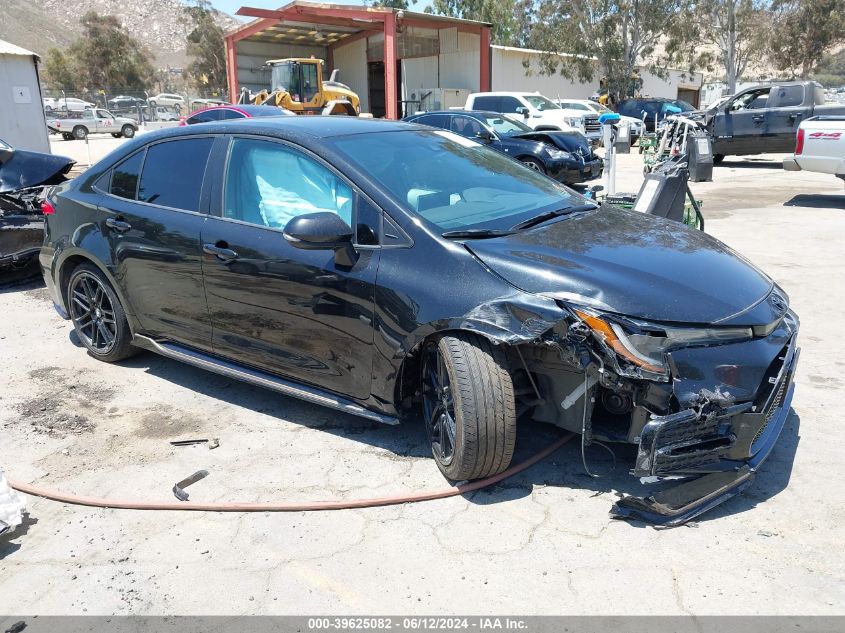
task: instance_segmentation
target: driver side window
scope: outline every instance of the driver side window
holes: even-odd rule
[[[476,138],[483,128],[479,121],[470,117],[464,116],[453,116],[451,123],[451,131],[468,138]]]
[[[303,214],[327,211],[338,215],[352,227],[353,192],[350,187],[322,164],[294,149],[269,141],[235,138],[232,144],[225,177],[223,217],[281,230],[293,218]]]

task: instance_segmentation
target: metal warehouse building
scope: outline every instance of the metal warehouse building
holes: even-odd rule
[[[38,56],[32,52],[4,41],[0,39],[0,139],[17,148],[34,151],[49,152],[50,150],[38,74]]]
[[[340,69],[339,78],[360,96],[362,112],[370,112],[376,117],[398,118],[410,112],[462,106],[469,92],[493,90],[538,91],[550,97],[586,98],[594,93],[598,84],[580,84],[559,76],[543,76],[539,74],[540,51],[490,45],[491,24],[390,8],[325,4],[296,0],[277,10],[243,7],[236,14],[256,19],[226,35],[226,46],[229,92],[234,102],[243,88],[256,91],[270,88],[270,68],[264,65],[267,60],[294,57],[313,57],[325,60],[327,77],[334,69]],[[665,79],[643,72],[643,95],[683,98],[696,106],[702,79],[700,73],[687,74],[672,70]]]

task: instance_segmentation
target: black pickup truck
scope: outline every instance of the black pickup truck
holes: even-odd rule
[[[786,153],[794,150],[797,129],[802,121],[812,116],[827,115],[845,115],[845,105],[825,105],[824,90],[819,83],[812,81],[778,83],[751,87],[746,89],[691,118],[701,118],[712,136],[714,160],[717,164],[727,155],[738,155],[768,153]]]

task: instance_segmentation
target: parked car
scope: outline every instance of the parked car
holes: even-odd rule
[[[294,115],[294,113],[286,109],[270,105],[240,105],[227,105],[206,107],[192,113],[179,124],[182,125],[190,125],[215,121],[262,117],[273,117]]]
[[[84,111],[80,118],[47,119],[47,126],[50,131],[61,134],[65,140],[84,140],[91,133],[110,133],[116,138],[122,137],[132,138],[138,130],[137,123],[131,118],[115,116],[107,110],[97,108]]]
[[[155,120],[164,121],[180,121],[181,117],[174,108],[158,106],[155,109]]]
[[[185,99],[181,95],[170,93],[162,93],[148,98],[148,104],[154,107],[158,105],[171,106],[176,106],[180,108],[185,104]]]
[[[75,98],[67,97],[69,98],[63,98],[56,100],[56,109],[58,110],[70,112],[83,112],[84,110],[96,107],[94,103]]]
[[[140,106],[143,107],[147,105],[146,99],[125,95],[120,95],[108,100],[107,104],[109,108],[117,110],[136,109]]]
[[[25,269],[34,263],[44,239],[44,224],[41,206],[44,188],[64,181],[75,162],[69,158],[50,154],[16,149],[0,139],[0,275],[6,277],[14,271]]]
[[[715,107],[700,114],[713,139],[714,162],[720,162],[725,156],[774,152],[790,152],[794,147],[796,133],[802,120],[815,116],[845,116],[845,104],[825,104],[824,90],[819,83],[812,81],[801,81],[751,87],[742,91]]]
[[[52,112],[57,108],[57,104],[56,99],[48,97],[42,97],[42,104],[45,112]]]
[[[51,190],[40,265],[57,311],[72,322],[80,341],[94,358],[113,363],[141,348],[348,413],[387,423],[423,421],[436,464],[449,480],[475,479],[503,471],[512,459],[518,420],[532,419],[593,438],[638,446],[631,473],[638,478],[688,478],[679,486],[642,498],[619,499],[613,514],[678,525],[744,489],[776,442],[790,411],[798,322],[785,294],[770,278],[713,237],[668,220],[598,205],[498,152],[448,131],[402,122],[344,117],[290,117],[167,128],[126,143],[78,177]]]
[[[548,175],[556,180],[569,184],[589,181],[601,177],[603,169],[603,160],[595,155],[587,139],[579,132],[536,132],[520,121],[496,112],[447,110],[414,115],[404,118],[407,121],[448,130],[487,145],[491,148],[506,154],[532,169]]]
[[[817,116],[804,121],[799,125],[794,153],[783,160],[784,170],[795,171],[803,170],[834,175],[841,179],[845,180],[845,116]]]
[[[691,104],[679,99],[673,99],[652,97],[644,98],[631,98],[620,101],[616,111],[622,116],[634,118],[644,121],[645,131],[654,132],[658,123],[671,114],[695,112],[695,108]]]
[[[228,105],[227,101],[221,99],[209,98],[198,98],[190,101],[190,107],[191,111],[197,110],[203,108],[216,105]]]
[[[472,93],[468,96],[464,110],[480,110],[522,116],[526,125],[536,130],[584,131],[582,117],[578,116],[567,116],[561,108],[549,99],[537,93],[509,92],[486,92],[482,93]]]
[[[586,99],[582,100],[574,99],[562,99],[554,101],[563,108],[570,111],[587,110],[594,113],[598,116],[605,114],[613,114],[612,110],[606,106],[595,101]],[[628,116],[620,115],[620,120],[628,125],[630,132],[631,144],[635,143],[645,130],[645,126],[642,119]]]

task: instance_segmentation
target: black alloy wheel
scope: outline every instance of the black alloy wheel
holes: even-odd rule
[[[425,421],[432,453],[441,467],[448,467],[454,458],[457,429],[455,418],[455,406],[450,379],[443,358],[436,345],[429,345],[426,349],[423,365],[423,400]]]
[[[69,290],[70,312],[73,323],[87,348],[99,354],[106,355],[113,350],[116,342],[117,330],[114,307],[102,283],[95,275],[86,271],[75,275]]]
[[[119,299],[101,271],[88,262],[76,268],[70,276],[66,292],[68,311],[78,337],[92,356],[104,362],[115,362],[132,356],[138,351],[132,344],[132,334],[124,311]]]

